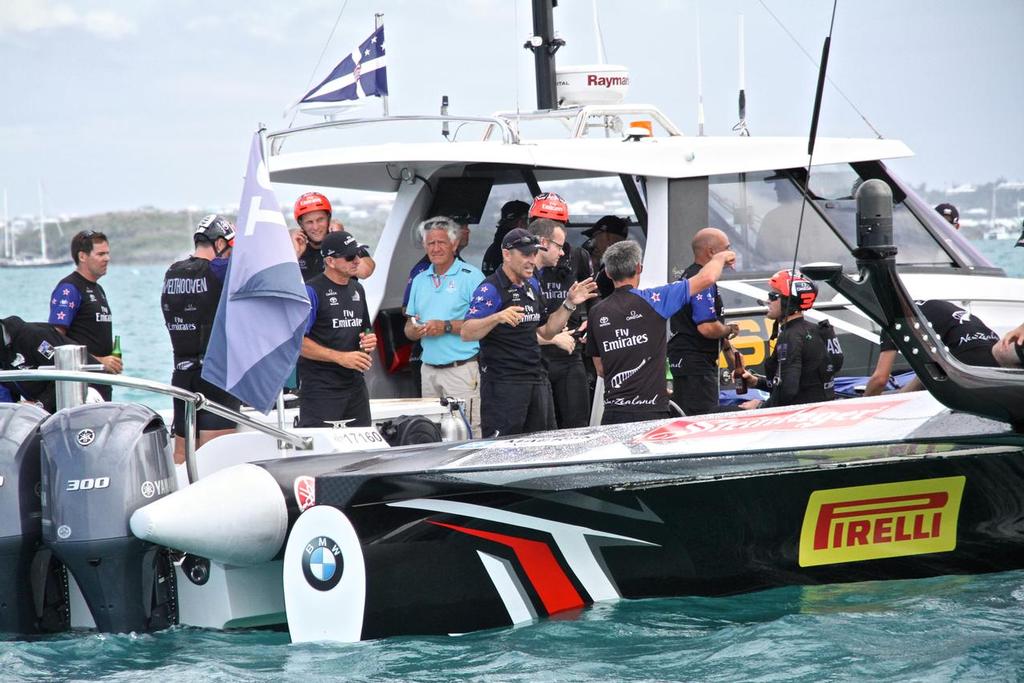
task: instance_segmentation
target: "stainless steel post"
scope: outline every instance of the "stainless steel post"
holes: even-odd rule
[[[197,433],[196,424],[196,402],[190,401],[185,401],[185,420],[184,433],[183,437],[185,442],[185,458],[186,470],[190,484],[198,481],[198,474],[195,450],[195,445]],[[200,401],[203,399],[202,394],[196,394]]]
[[[81,371],[86,364],[87,358],[86,346],[78,345],[62,345],[55,348],[54,362],[56,370]],[[58,381],[55,383],[56,389],[56,406],[58,410],[79,406],[85,403],[87,388],[87,384],[79,382]]]

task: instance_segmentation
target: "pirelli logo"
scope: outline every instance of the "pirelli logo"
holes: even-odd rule
[[[956,544],[957,524],[965,477],[952,477],[814,491],[809,497],[800,535],[799,563],[802,567],[852,562],[955,550]]]

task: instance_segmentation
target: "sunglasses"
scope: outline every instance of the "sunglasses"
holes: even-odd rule
[[[510,249],[524,247],[530,247],[539,248],[539,239],[535,236],[532,235],[520,237],[503,248]]]
[[[358,252],[357,254],[353,254],[345,256],[341,256],[337,254],[329,254],[325,257],[334,258],[343,258],[346,262],[351,262],[359,258]]]
[[[769,301],[775,301],[780,299],[781,298],[781,294],[777,292],[773,291],[768,293],[768,297],[767,297]]]

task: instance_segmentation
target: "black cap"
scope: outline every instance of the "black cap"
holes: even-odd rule
[[[358,242],[354,236],[345,231],[329,232],[321,244],[320,250],[322,257],[348,257],[358,254],[363,247]]]
[[[540,248],[540,241],[538,237],[532,234],[528,230],[521,228],[517,228],[509,231],[502,241],[502,249],[516,249],[528,256],[535,254]]]
[[[949,203],[941,203],[933,208],[948,221],[953,224],[957,223],[959,220],[959,214],[957,208],[953,205]]]
[[[581,233],[589,238],[594,236],[598,233],[603,231],[620,236],[623,238],[628,238],[628,223],[625,219],[612,215],[606,215],[601,218],[590,228]]]
[[[530,207],[528,203],[518,200],[512,200],[504,204],[501,209],[501,213],[499,221],[499,225],[513,223],[527,217]]]

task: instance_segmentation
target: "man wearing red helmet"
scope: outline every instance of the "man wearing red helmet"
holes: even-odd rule
[[[294,217],[300,229],[291,233],[297,259],[303,279],[308,282],[312,277],[324,272],[324,262],[321,253],[321,245],[325,237],[332,229],[332,207],[326,196],[317,192],[308,192],[301,195],[296,201],[294,207]],[[375,263],[364,246],[360,246],[360,255],[359,267],[354,277],[364,279],[370,276],[375,269]],[[335,221],[339,225],[338,230],[343,230],[340,221]]]
[[[826,321],[815,324],[804,318],[803,311],[810,309],[816,300],[818,289],[814,282],[800,274],[781,269],[770,278],[768,300],[758,302],[768,307],[767,317],[775,321],[773,335],[776,339],[775,348],[765,364],[766,376],[757,376],[745,370],[743,380],[748,388],[756,388],[770,392],[770,397],[765,401],[754,399],[743,403],[740,407],[746,409],[782,406],[834,400],[834,377],[841,369],[843,362],[843,352],[830,324]]]

